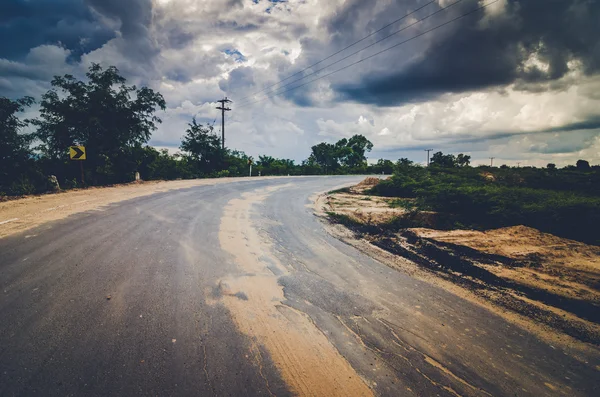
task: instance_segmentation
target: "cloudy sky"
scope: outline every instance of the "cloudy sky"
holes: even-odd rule
[[[158,114],[164,121],[149,143],[175,150],[192,116],[219,129],[220,115],[215,101],[225,96],[233,100],[226,122],[227,145],[254,155],[263,154],[300,160],[309,156],[311,146],[322,141],[333,142],[360,132],[376,145],[369,159],[406,157],[421,162],[425,160],[424,148],[471,155],[478,165],[495,156],[495,164],[573,164],[579,157],[600,164],[600,36],[597,25],[600,20],[600,0],[221,0],[1,0],[0,7],[0,96],[15,98],[30,95],[37,98],[48,89],[52,75],[69,73],[82,77],[91,62],[117,66],[130,83],[149,86],[164,95],[169,109]],[[365,40],[303,72],[299,72],[374,32]],[[486,5],[483,9],[448,24],[445,23]],[[346,66],[380,52],[352,67]]]

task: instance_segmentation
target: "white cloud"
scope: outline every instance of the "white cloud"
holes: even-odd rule
[[[557,136],[537,131],[600,117],[600,77],[582,75],[582,64],[571,60],[568,74],[560,80],[547,83],[543,92],[521,91],[512,86],[457,94],[447,94],[431,100],[384,108],[349,102],[339,103],[330,81],[348,81],[384,67],[400,68],[408,60],[420,56],[432,40],[425,38],[387,55],[396,62],[389,64],[375,59],[306,87],[306,95],[293,91],[313,106],[299,107],[285,97],[271,98],[244,108],[242,99],[292,74],[383,25],[397,16],[388,10],[400,5],[389,1],[374,2],[371,7],[358,7],[361,2],[304,0],[275,4],[265,1],[255,4],[250,0],[229,0],[221,2],[192,0],[154,0],[153,20],[148,32],[153,52],[144,62],[134,53],[136,44],[118,34],[95,51],[82,55],[80,62],[68,61],[69,51],[57,45],[35,47],[22,62],[0,59],[0,91],[14,95],[18,92],[37,96],[47,88],[51,75],[69,73],[80,76],[91,62],[117,66],[132,84],[147,85],[161,92],[167,101],[168,111],[158,113],[164,122],[154,134],[151,143],[172,149],[178,147],[188,122],[195,116],[201,121],[211,123],[216,119],[215,129],[220,129],[220,117],[215,101],[226,95],[233,98],[232,111],[227,114],[227,142],[229,147],[243,150],[252,155],[265,154],[299,160],[307,157],[311,146],[323,140],[333,141],[356,134],[366,135],[376,145],[372,156],[421,158],[421,149],[429,147],[451,152],[469,152],[482,161],[492,155],[505,162],[525,161],[570,163],[582,156],[599,163],[598,130],[557,132]],[[507,2],[503,0],[486,9],[487,22],[506,15]],[[525,72],[537,69],[548,72],[548,63],[535,53],[525,64]],[[571,152],[557,152],[557,141],[571,143]],[[238,51],[243,57],[227,55],[226,51]],[[582,147],[572,140],[584,139],[587,146]],[[350,29],[347,35],[341,31],[341,26]],[[440,0],[439,5],[448,5],[448,1]]]

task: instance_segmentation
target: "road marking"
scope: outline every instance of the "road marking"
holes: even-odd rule
[[[12,218],[14,219],[10,219],[5,221],[0,222],[0,225],[15,221],[19,220],[19,218]]]

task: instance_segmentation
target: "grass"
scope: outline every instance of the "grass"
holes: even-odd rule
[[[348,187],[344,187],[346,188],[342,188],[329,191],[327,194],[345,193],[350,193],[350,188]]]
[[[409,211],[412,211],[417,209],[417,205],[414,199],[399,198],[389,201],[388,204],[390,208],[401,208],[405,209]]]

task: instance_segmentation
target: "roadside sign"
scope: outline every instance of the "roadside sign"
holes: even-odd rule
[[[71,146],[69,147],[70,159],[73,160],[86,160],[86,150],[84,146]]]

